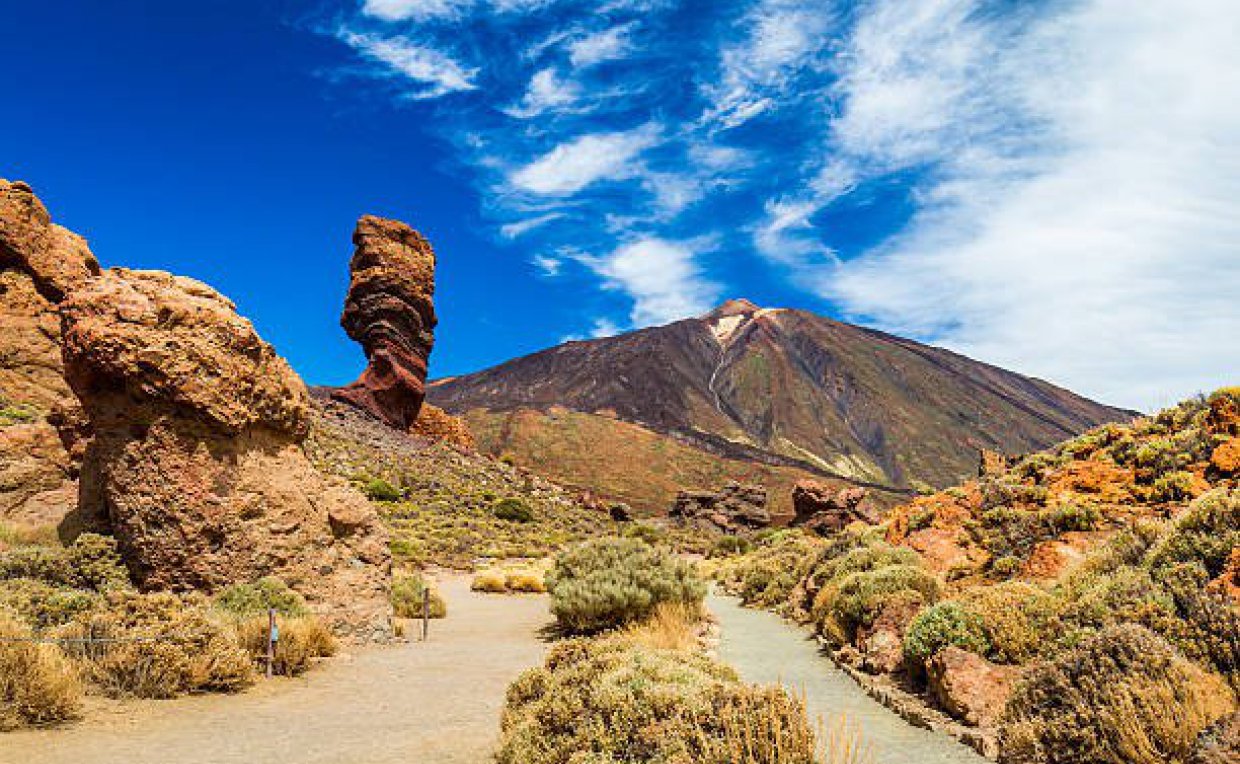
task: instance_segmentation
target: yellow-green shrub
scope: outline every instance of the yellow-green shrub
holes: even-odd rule
[[[1062,601],[1039,587],[1026,582],[1011,581],[967,590],[960,598],[962,606],[977,616],[990,649],[990,657],[1001,663],[1022,664],[1036,657],[1059,636]]]
[[[1185,761],[1198,734],[1210,723],[1235,709],[1234,697],[1224,682],[1187,661],[1167,642],[1137,624],[1126,624],[1107,628],[1049,662],[1032,667],[1011,695],[1001,727],[1001,760],[1006,764],[1166,764]]]
[[[944,601],[923,611],[910,623],[904,638],[903,650],[909,664],[913,666],[920,665],[940,650],[951,645],[982,655],[986,654],[990,647],[983,624],[979,616],[955,601]]]
[[[699,764],[813,764],[815,738],[801,702],[780,689],[743,686],[729,668],[695,652],[640,647],[623,638],[566,641],[552,649],[544,667],[527,671],[510,686],[501,724],[502,736],[497,761],[501,764],[560,764],[572,761],[593,764],[619,764],[631,762],[679,762]]]
[[[32,637],[31,629],[0,612],[0,731],[11,730],[21,726],[50,724],[74,719],[80,715],[81,686],[75,669],[54,645],[12,641]]]
[[[274,609],[277,613],[288,616],[303,616],[308,612],[303,598],[277,577],[269,576],[248,584],[232,584],[215,596],[215,606],[231,616],[244,618],[267,614],[268,609]]]
[[[507,577],[502,571],[494,570],[488,570],[477,573],[474,577],[471,583],[471,590],[476,591],[490,593],[507,593]]]
[[[575,633],[589,633],[617,627],[646,617],[662,602],[699,604],[705,595],[705,587],[690,565],[664,549],[653,547],[636,538],[610,538],[586,542],[565,551],[556,557],[554,566],[547,576],[547,586],[552,599],[551,609],[562,629]]]
[[[428,586],[421,574],[415,573],[396,573],[393,578],[390,598],[393,606],[395,615],[402,618],[422,618],[424,599],[428,605],[426,614],[428,618],[444,618],[447,613],[446,603],[438,593]]]
[[[912,600],[924,604],[931,604],[938,599],[939,581],[929,572],[912,565],[897,564],[848,574],[824,587],[816,598],[812,614],[824,634],[839,634],[850,642],[858,628],[871,625],[885,607],[898,601],[902,603]]]

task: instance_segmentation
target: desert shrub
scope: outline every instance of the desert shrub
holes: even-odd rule
[[[886,606],[897,601],[906,602],[911,598],[926,604],[933,603],[938,598],[939,582],[933,575],[921,568],[910,565],[891,565],[873,570],[852,573],[842,578],[837,584],[824,588],[815,604],[815,614],[820,623],[827,617],[849,641],[859,627],[871,625]]]
[[[776,607],[786,604],[790,594],[800,581],[802,568],[814,559],[821,542],[801,532],[781,532],[768,535],[747,554],[723,562],[715,575],[725,590],[741,598],[745,604],[766,607]]]
[[[1240,490],[1221,488],[1202,495],[1191,504],[1188,510],[1175,521],[1170,529],[1152,548],[1143,564],[1156,572],[1178,563],[1199,562],[1212,579],[1221,573],[1232,550],[1240,544]]]
[[[801,701],[779,688],[752,687],[739,683],[731,669],[695,652],[641,647],[622,637],[599,640],[570,640],[552,649],[544,667],[526,672],[510,686],[501,724],[502,736],[497,761],[501,764],[617,764],[635,762],[694,762],[700,764],[811,764],[814,760],[814,736]]]
[[[1090,631],[1121,622],[1137,621],[1156,628],[1158,623],[1174,616],[1174,604],[1172,598],[1144,569],[1125,566],[1107,574],[1082,573],[1070,576],[1061,586],[1061,594],[1069,600],[1062,615],[1064,623],[1070,627]],[[1069,632],[1063,635],[1071,640],[1077,637]]]
[[[471,590],[490,593],[505,593],[507,590],[507,583],[506,576],[501,570],[487,570],[479,572],[475,575],[471,583]]]
[[[708,557],[713,558],[730,557],[747,553],[752,549],[752,542],[742,536],[724,535],[715,540],[708,553]]]
[[[395,615],[402,618],[423,618],[424,597],[427,603],[427,618],[444,618],[447,613],[446,603],[438,593],[429,588],[421,574],[397,573],[393,578],[390,597]]]
[[[1002,761],[1011,764],[1162,764],[1185,761],[1199,732],[1233,708],[1234,700],[1224,683],[1183,658],[1170,644],[1139,625],[1127,624],[1108,628],[1049,662],[1031,667],[1010,698],[1001,727]]]
[[[543,593],[547,591],[544,573],[538,570],[519,569],[506,572],[505,577],[505,587],[509,592],[524,593]]]
[[[1181,501],[1192,497],[1193,479],[1192,473],[1182,470],[1177,470],[1158,477],[1154,482],[1149,495],[1151,500],[1157,502],[1170,502]]]
[[[904,638],[903,651],[910,665],[921,665],[940,650],[950,645],[981,655],[986,655],[991,647],[981,618],[958,602],[945,600],[921,612],[910,624]]]
[[[50,724],[74,719],[80,715],[80,702],[82,691],[77,673],[71,664],[56,647],[48,644],[11,641],[31,637],[32,633],[28,627],[17,622],[0,611],[0,731],[11,730],[21,726]]]
[[[99,596],[90,592],[58,587],[37,580],[19,578],[0,581],[0,610],[6,608],[28,624],[39,629],[59,626],[92,609],[99,601]]]
[[[214,603],[217,608],[232,616],[239,617],[247,617],[265,615],[269,609],[274,609],[277,613],[288,616],[303,616],[308,612],[303,598],[277,577],[269,576],[249,584],[232,584],[216,595]]]
[[[363,484],[363,491],[367,497],[374,501],[385,502],[390,503],[399,501],[403,498],[403,494],[401,490],[387,481],[381,478],[376,477],[367,479]]]
[[[698,603],[703,599],[706,588],[689,564],[666,551],[632,538],[610,538],[586,542],[560,553],[547,577],[547,587],[552,599],[551,609],[561,627],[573,633],[588,633],[616,627],[647,617],[662,602]]]
[[[492,508],[492,512],[497,519],[512,522],[527,523],[533,520],[533,514],[529,507],[522,500],[514,498],[505,498],[497,501]]]
[[[1058,533],[1074,531],[1090,531],[1096,529],[1101,516],[1097,507],[1090,503],[1062,502],[1046,511],[1044,517],[1051,528]]]
[[[1062,601],[1032,583],[1009,581],[994,585],[969,589],[961,596],[960,604],[977,617],[976,622],[981,628],[991,657],[999,663],[1022,664],[1036,657],[1055,641],[1060,628],[1060,615],[1063,608]]]
[[[1160,477],[1168,473],[1180,470],[1189,464],[1191,458],[1181,452],[1170,438],[1151,438],[1138,446],[1134,454],[1133,463],[1136,469],[1136,477],[1138,481],[1147,484],[1152,484]]]
[[[334,654],[337,647],[336,642],[329,629],[316,618],[308,616],[277,618],[278,636],[274,650],[273,673],[282,676],[294,676],[302,674],[311,664],[314,658],[328,657]],[[265,667],[267,653],[268,617],[262,616],[244,619],[235,624],[236,640],[248,654],[250,660],[256,665]]]
[[[1095,573],[1110,573],[1121,567],[1139,565],[1164,529],[1159,522],[1150,520],[1140,520],[1123,529],[1105,543],[1090,551],[1082,565],[1082,570]]]
[[[128,573],[123,565],[114,538],[92,533],[83,533],[67,547],[37,546],[22,546],[0,554],[0,578],[25,578],[40,581],[49,585],[97,591],[131,587]]]
[[[622,530],[622,535],[626,537],[639,539],[652,546],[662,544],[666,542],[669,534],[663,529],[648,523],[636,522],[626,525]]]
[[[165,698],[192,691],[235,691],[252,683],[253,675],[249,655],[238,647],[229,628],[209,615],[206,599],[196,596],[180,596],[168,593],[143,594],[127,591],[107,592],[105,604],[78,617],[58,630],[58,636],[68,640],[119,640],[105,643],[69,641],[65,649],[81,666],[85,677],[106,695]]]

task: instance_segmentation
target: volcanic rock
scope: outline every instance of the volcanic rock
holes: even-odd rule
[[[1014,670],[998,666],[975,654],[954,646],[948,646],[934,655],[927,663],[928,684],[931,695],[953,716],[973,726],[992,726],[1002,713],[1012,690]]]
[[[349,336],[362,344],[369,364],[357,381],[332,393],[335,398],[362,408],[389,425],[406,431],[414,425],[424,400],[428,358],[433,346],[433,331],[437,322],[433,305],[435,254],[426,239],[402,222],[366,215],[359,220],[353,236],[355,249],[350,265],[352,279],[341,322]]]
[[[452,415],[429,403],[424,403],[411,429],[412,433],[434,441],[446,443],[467,450],[474,450],[475,441],[463,419]]]
[[[134,580],[144,589],[211,590],[273,574],[282,578],[341,633],[366,638],[387,636],[391,627],[387,592],[391,572],[385,532],[368,501],[341,482],[328,482],[310,463],[301,447],[308,430],[309,400],[303,383],[226,298],[200,282],[164,273],[114,269],[72,292],[62,306],[66,379],[81,401],[94,433],[82,467],[80,500],[102,504]]]
[[[732,481],[716,492],[683,490],[679,492],[668,516],[679,522],[701,526],[707,525],[726,532],[735,532],[743,528],[760,528],[771,524],[771,517],[767,507],[767,493],[765,487],[758,485],[745,485]]]
[[[25,524],[52,524],[58,522],[75,507],[78,458],[65,447],[49,417],[59,410],[70,420],[78,403],[63,378],[60,322],[56,306],[68,291],[98,275],[100,266],[82,238],[51,222],[50,215],[27,184],[0,179],[0,519]]]
[[[850,523],[858,521],[873,523],[878,521],[878,515],[866,505],[867,493],[866,489],[859,487],[836,489],[816,481],[806,480],[798,482],[793,488],[792,497],[795,516],[791,524],[806,527],[824,536],[841,531]]]

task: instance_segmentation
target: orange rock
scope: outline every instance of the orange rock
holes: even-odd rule
[[[1240,437],[1232,437],[1215,448],[1211,456],[1211,465],[1221,473],[1230,476],[1240,475]]]
[[[931,694],[948,713],[970,725],[989,727],[994,725],[1003,711],[1011,692],[1016,671],[1012,668],[995,665],[982,657],[954,646],[948,646],[931,657],[927,664],[928,685]]]
[[[443,442],[471,451],[476,448],[475,441],[464,420],[448,413],[433,404],[424,403],[412,428],[413,433],[432,440]]]

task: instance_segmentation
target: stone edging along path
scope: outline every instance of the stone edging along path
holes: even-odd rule
[[[811,718],[819,717],[828,729],[839,716],[860,730],[864,742],[873,747],[875,764],[986,764],[987,760],[973,749],[942,733],[952,731],[943,723],[948,720],[910,714],[906,716],[888,708],[887,690],[868,686],[824,656],[817,642],[802,629],[767,611],[744,608],[734,598],[711,594],[707,604],[722,626],[718,658],[735,668],[745,681],[756,683],[778,683],[804,695]]]

